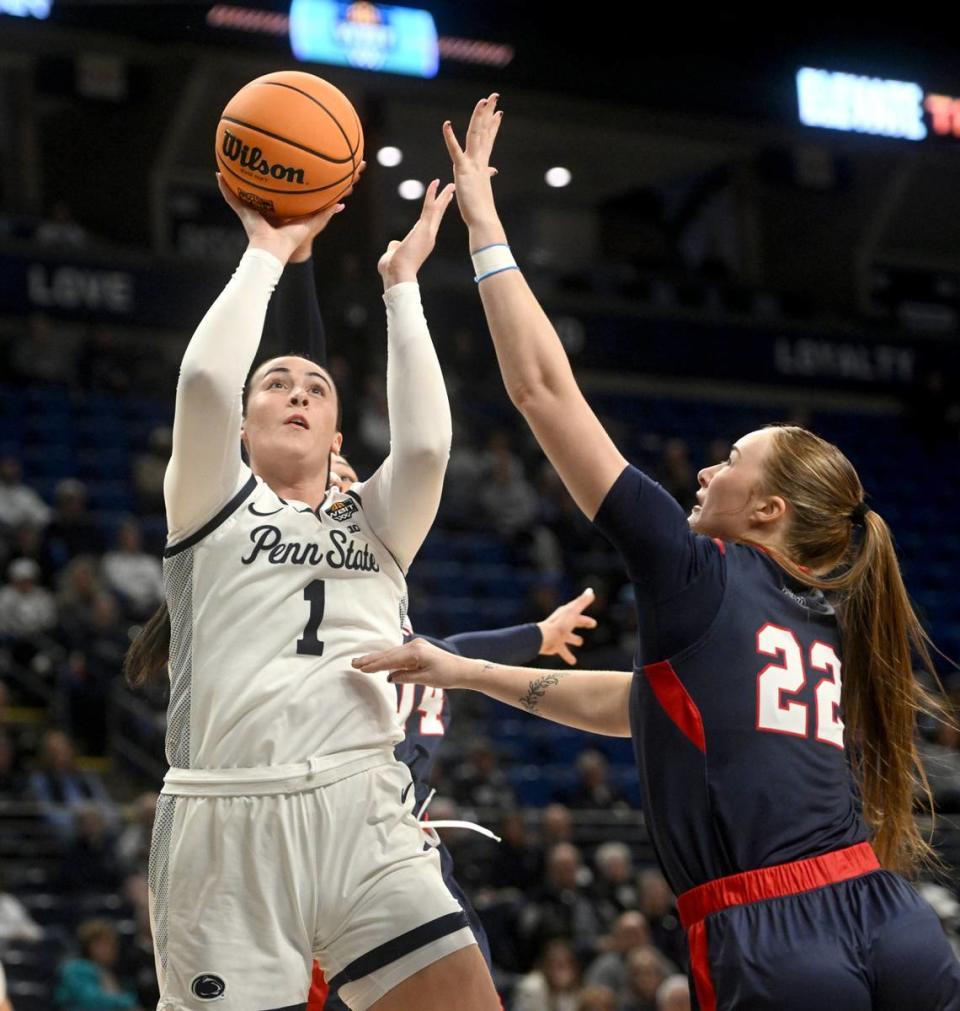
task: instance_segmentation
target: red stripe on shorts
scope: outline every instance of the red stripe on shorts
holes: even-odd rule
[[[711,881],[685,892],[677,901],[682,925],[688,929],[709,915],[729,907],[797,894],[859,876],[880,869],[880,864],[870,844],[865,842],[819,856],[744,872]]]

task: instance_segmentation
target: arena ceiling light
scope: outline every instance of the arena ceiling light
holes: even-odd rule
[[[545,175],[545,180],[548,186],[555,188],[562,188],[568,186],[572,180],[572,174],[569,169],[561,166],[556,166],[549,169]]]
[[[403,158],[402,150],[394,146],[386,146],[379,149],[376,154],[377,162],[382,166],[390,168],[395,167],[400,164]]]
[[[424,195],[425,189],[424,185],[421,181],[414,179],[407,179],[400,183],[398,187],[398,192],[401,197],[406,200],[415,200],[419,199]]]

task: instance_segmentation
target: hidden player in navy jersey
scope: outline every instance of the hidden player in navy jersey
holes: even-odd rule
[[[576,663],[572,648],[583,644],[578,630],[594,628],[597,621],[583,613],[595,597],[589,588],[539,622],[486,631],[464,633],[441,639],[417,635],[452,654],[506,664],[528,664],[540,656],[558,656],[569,664]],[[394,748],[396,757],[410,768],[415,798],[414,810],[420,811],[429,798],[432,768],[451,720],[451,708],[442,690],[423,686],[397,685],[398,709],[405,732],[404,740]],[[268,309],[264,332],[266,339],[283,340],[286,334],[296,333],[307,340],[310,358],[321,365],[327,362],[325,330],[319,305],[309,243],[296,252],[276,287]],[[453,859],[445,845],[437,840],[444,882],[463,908],[487,964],[491,964],[489,943],[482,922],[454,877]],[[329,993],[319,967],[315,962],[307,1011],[338,1011],[347,1007],[336,994]],[[344,455],[336,454],[331,457],[330,482],[346,492],[359,478]],[[406,642],[415,637],[408,620],[404,629]]]
[[[495,95],[477,104],[462,150],[449,123],[443,126],[479,288],[506,388],[577,504],[622,555],[636,595],[639,631],[634,672],[538,672],[462,659],[417,642],[355,660],[361,671],[391,670],[394,682],[473,688],[525,710],[583,730],[633,737],[649,830],[663,870],[675,892],[690,946],[691,987],[700,1011],[834,1009],[943,1011],[960,1008],[960,968],[933,912],[900,874],[917,870],[931,854],[913,819],[914,787],[924,780],[914,743],[915,714],[926,701],[911,669],[914,655],[932,671],[924,635],[905,592],[889,529],[869,506],[854,468],[837,448],[797,426],[770,426],[738,438],[727,460],[700,472],[696,506],[688,517],[660,486],[625,461],[583,398],[558,337],[513,261],[493,198],[488,164],[501,117]]]

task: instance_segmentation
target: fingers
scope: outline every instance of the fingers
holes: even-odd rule
[[[574,634],[570,634],[566,640],[566,644],[575,646],[579,647],[583,645],[584,641],[582,637],[578,635]]]
[[[596,628],[598,623],[596,619],[586,615],[580,615],[573,626],[577,628],[591,629]]]
[[[388,650],[375,652],[356,658],[351,662],[353,667],[366,673],[371,673],[385,670],[400,669],[413,669],[418,665],[416,654],[411,652],[408,646],[400,646]]]
[[[576,665],[577,661],[576,657],[565,645],[558,650],[557,655],[566,663],[571,666]]]
[[[451,122],[448,120],[443,125],[442,131],[444,140],[449,154],[452,160],[456,162],[463,157],[463,151],[454,133]]]
[[[216,175],[217,183],[221,193],[226,202],[237,215],[241,217],[246,213],[250,213],[253,210],[243,203],[230,189],[219,172]]]

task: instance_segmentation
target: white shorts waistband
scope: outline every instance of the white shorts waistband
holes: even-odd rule
[[[334,756],[313,757],[303,762],[290,764],[247,768],[195,769],[170,768],[164,778],[161,794],[184,796],[244,796],[294,793],[326,786],[380,765],[397,762],[392,749],[379,749],[345,753]]]

